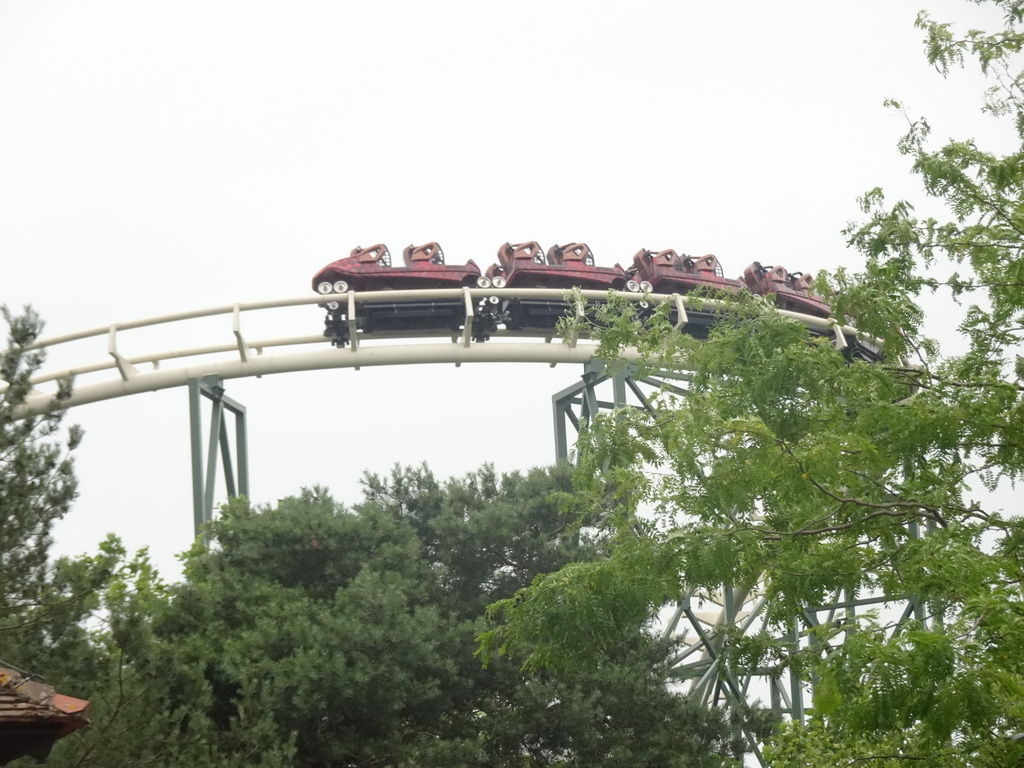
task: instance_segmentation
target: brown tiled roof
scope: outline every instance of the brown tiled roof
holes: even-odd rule
[[[53,687],[23,677],[18,671],[0,666],[0,765],[5,765],[18,757],[26,755],[42,760],[47,757],[55,740],[89,724],[90,702],[55,693]]]

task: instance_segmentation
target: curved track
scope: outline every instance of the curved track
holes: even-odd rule
[[[124,396],[187,385],[189,380],[215,375],[224,379],[323,369],[437,363],[585,363],[594,356],[595,343],[586,339],[559,339],[548,329],[508,330],[500,326],[486,342],[471,341],[470,333],[475,303],[486,297],[564,301],[564,290],[526,289],[451,289],[351,293],[233,304],[114,324],[39,340],[31,348],[47,351],[47,367],[32,380],[35,390],[26,403],[26,412],[38,412],[55,408],[57,381],[73,376],[75,380],[74,393],[61,404],[70,407]],[[309,307],[301,326],[318,327],[313,306],[331,299],[347,303],[353,319],[360,304],[441,301],[464,303],[466,317],[462,330],[357,333],[353,321],[350,345],[342,349],[332,348],[321,334],[257,337],[248,328],[256,328],[255,316],[275,328],[289,325],[276,319],[285,312]],[[859,332],[834,320],[786,312],[819,334],[828,334],[841,349],[856,340]],[[674,295],[651,295],[651,301],[671,301],[679,330],[689,332],[696,309],[686,296]],[[135,341],[131,336],[156,329],[169,336],[168,347],[130,354],[122,351]],[[204,327],[198,337],[189,324],[204,318],[218,318],[220,325]],[[71,364],[62,361],[62,351],[74,347],[85,360]],[[608,297],[604,291],[581,291],[582,300],[600,300]],[[621,293],[628,300],[639,301],[645,297],[631,293]],[[715,302],[703,301],[703,316]]]

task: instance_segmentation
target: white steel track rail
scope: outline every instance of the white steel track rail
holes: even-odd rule
[[[320,334],[258,339],[247,337],[243,320],[253,314],[321,304],[328,300],[345,301],[353,308],[369,303],[465,299],[467,321],[472,319],[473,302],[486,297],[562,300],[566,292],[552,289],[464,289],[363,292],[233,304],[117,323],[39,340],[29,348],[50,352],[74,343],[106,338],[106,346],[95,345],[93,361],[59,370],[44,370],[31,381],[37,389],[27,400],[24,415],[55,408],[56,381],[73,376],[76,382],[72,396],[58,405],[66,408],[124,396],[187,385],[189,380],[213,375],[225,379],[334,368],[354,368],[390,365],[489,363],[585,363],[593,357],[595,345],[587,339],[554,339],[550,331],[495,331],[491,342],[471,342],[466,331],[356,334],[345,349],[331,348]],[[230,326],[208,344],[187,346],[126,356],[119,351],[121,339],[129,332],[161,326],[173,329],[188,321],[219,316],[230,317]],[[856,329],[825,319],[785,312],[819,333],[829,333],[840,348],[858,335]],[[675,295],[651,295],[653,301],[672,301],[680,308],[680,327],[685,325],[688,298]],[[604,291],[581,291],[583,300],[601,300],[608,296]],[[378,345],[377,341],[405,340],[405,345]],[[628,300],[641,301],[641,294],[622,293]],[[703,301],[704,308],[714,308],[714,302]],[[438,338],[450,337],[448,342],[437,342]],[[39,385],[52,384],[50,392]]]

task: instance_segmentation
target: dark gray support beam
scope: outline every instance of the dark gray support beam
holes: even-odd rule
[[[790,713],[792,718],[798,722],[803,722],[805,714],[803,703],[803,682],[795,668],[792,665],[789,670],[790,684],[790,694],[791,698],[790,707]],[[800,649],[799,634],[798,626],[795,620],[790,627],[790,638],[792,652],[796,654]]]
[[[597,374],[589,370],[583,374],[583,378],[584,385],[581,393],[582,399],[580,420],[584,427],[600,412],[600,406],[594,389],[600,378]]]
[[[579,423],[572,411],[573,400],[577,395],[581,386],[580,384],[575,384],[558,392],[552,396],[556,462],[568,460],[569,452],[569,442],[566,421],[570,422],[575,429],[579,432]]]
[[[214,394],[211,409],[205,479],[204,485],[203,518],[204,523],[209,522],[212,518],[213,500],[215,487],[216,467],[220,432],[223,426],[223,406],[219,399]]]
[[[193,493],[194,530],[197,537],[204,522],[204,500],[202,432],[200,389],[199,380],[191,379],[188,383],[188,389],[190,409],[190,432]]]
[[[645,410],[652,415],[654,414],[654,409],[649,400],[637,384],[632,378],[625,378],[624,381]]]
[[[626,374],[619,372],[613,378],[613,402],[615,408],[620,408],[626,406],[626,384],[627,378]]]

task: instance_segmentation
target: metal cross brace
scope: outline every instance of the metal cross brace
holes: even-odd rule
[[[675,388],[657,379],[649,377],[635,378],[636,368],[628,365],[614,372],[598,360],[585,363],[581,381],[558,392],[552,396],[556,461],[569,459],[569,435],[567,424],[571,424],[578,434],[601,409],[607,410],[625,407],[627,403],[627,389],[632,392],[639,403],[638,407],[653,413],[653,408],[648,398],[637,383],[643,383],[656,387]],[[598,399],[596,387],[610,381],[612,385],[612,401]],[[573,411],[574,406],[579,407],[579,416]]]

